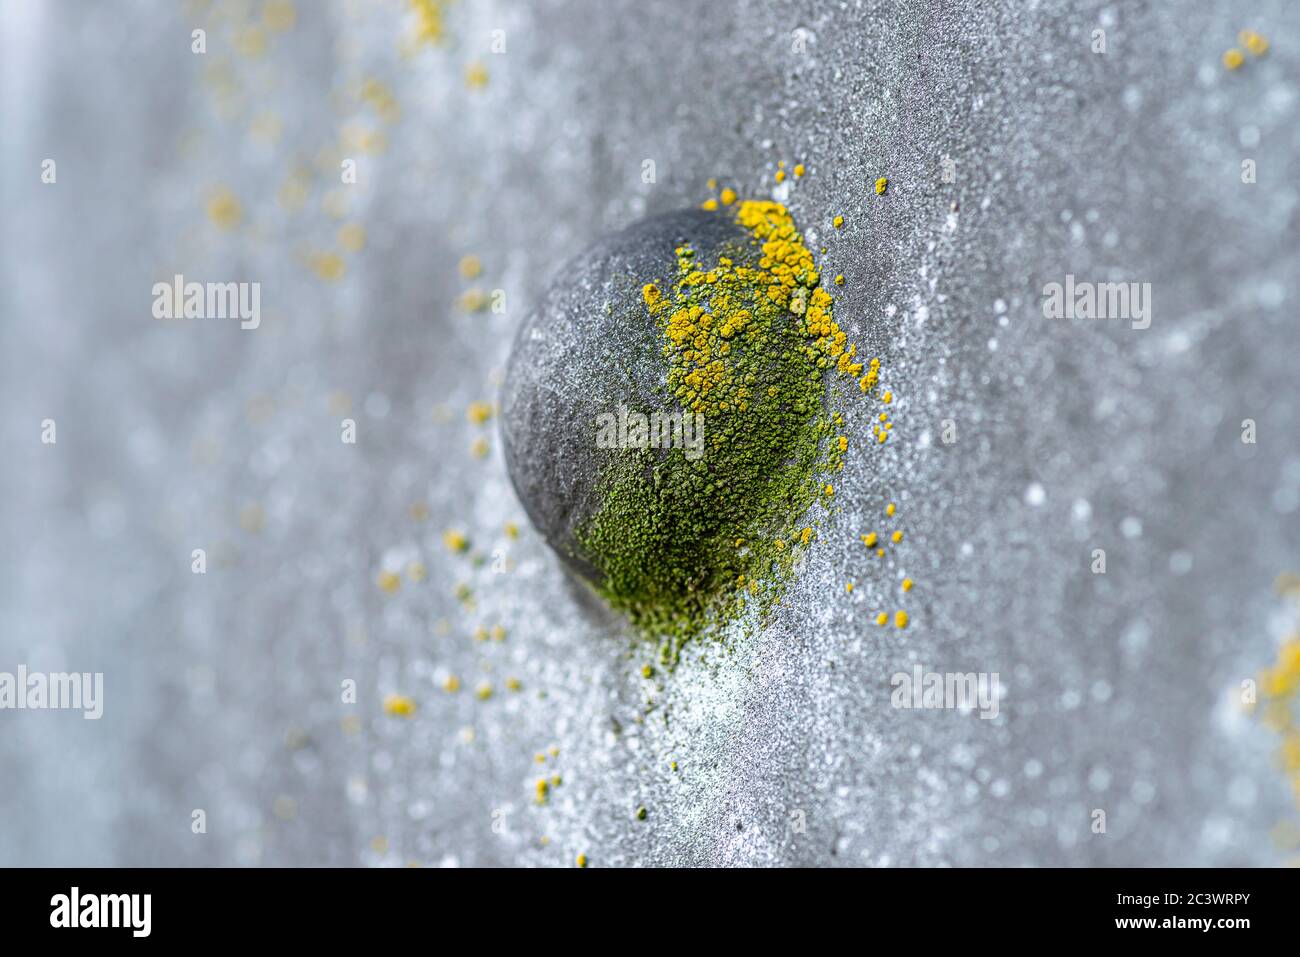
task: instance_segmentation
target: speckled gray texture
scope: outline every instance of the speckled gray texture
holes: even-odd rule
[[[0,711],[0,864],[569,864],[582,852],[592,864],[1273,864],[1283,859],[1268,829],[1298,812],[1271,754],[1277,740],[1233,709],[1228,693],[1270,660],[1291,617],[1271,588],[1277,573],[1300,562],[1296,157],[1300,155],[1300,10],[1293,4],[1003,2],[454,3],[445,46],[400,55],[414,24],[403,3],[299,5],[297,24],[254,59],[230,53],[232,37],[259,4],[218,4],[218,16],[160,4],[7,3],[0,15],[3,216],[0,220],[0,667],[105,672],[105,716]],[[835,314],[893,390],[894,437],[882,448],[856,442],[838,487],[839,531],[816,545],[770,628],[691,649],[674,675],[639,676],[649,652],[577,596],[513,497],[493,428],[466,421],[467,403],[497,396],[512,336],[563,264],[603,232],[701,201],[714,175],[746,196],[782,196],[844,283]],[[151,285],[179,271],[191,279],[262,282],[262,328],[151,320]],[[999,718],[890,707],[890,676],[913,667],[1001,674]],[[1153,324],[1042,318],[1042,287],[1066,277],[1152,283]],[[365,224],[369,240],[334,284],[316,279],[307,263],[348,220]],[[1269,35],[1272,51],[1229,74],[1218,59],[1247,25]],[[223,182],[241,198],[243,225],[222,233],[203,214],[208,191]],[[370,75],[392,87],[402,118],[386,126],[353,92]],[[908,537],[884,559],[868,558],[856,534],[886,528],[887,500]],[[455,302],[469,286],[505,290],[505,311],[466,314]],[[300,212],[276,202],[295,164],[314,170]],[[428,576],[385,595],[376,578],[418,559]],[[353,154],[360,174],[336,220],[339,156]],[[808,176],[787,190],[772,181],[777,161],[807,163]],[[385,717],[380,702],[391,691],[414,697],[414,718]],[[442,547],[450,527],[465,531],[480,562]],[[385,151],[362,153],[354,126],[385,131]],[[485,90],[467,90],[463,72],[476,59],[491,73]],[[908,630],[876,628],[873,615],[909,609]],[[482,257],[484,277],[464,281],[455,265],[468,252]],[[268,110],[283,122],[278,143],[254,135]],[[537,806],[534,780],[559,773],[564,782]],[[190,30],[207,25],[207,59],[190,54]],[[42,419],[58,421],[57,445],[39,443]],[[506,640],[475,641],[475,629],[501,624]],[[341,418],[356,419],[357,444],[339,442]],[[58,184],[40,184],[45,157],[58,160]],[[196,547],[208,549],[208,574],[190,574]],[[193,809],[207,810],[207,834],[191,833]],[[1090,573],[1095,548],[1107,550],[1107,574]],[[1257,422],[1257,444],[1239,441],[1245,418]]]

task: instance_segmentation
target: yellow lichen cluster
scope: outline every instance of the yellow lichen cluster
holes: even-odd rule
[[[1238,35],[1238,41],[1253,57],[1262,57],[1269,51],[1269,42],[1263,35],[1253,30],[1242,30]],[[1233,47],[1223,53],[1222,62],[1225,68],[1231,71],[1239,69],[1245,62],[1245,56],[1240,48]]]
[[[1295,603],[1296,625],[1278,647],[1276,659],[1272,665],[1263,669],[1258,676],[1259,707],[1262,724],[1282,737],[1276,756],[1276,763],[1289,779],[1297,805],[1300,806],[1300,729],[1297,725],[1297,705],[1300,701],[1300,574],[1289,573],[1278,577],[1277,590]],[[1300,849],[1300,830],[1292,821],[1282,821],[1274,830],[1274,840],[1286,850]],[[1252,696],[1243,696],[1243,703],[1248,710],[1254,711],[1257,705]]]
[[[409,0],[416,17],[416,42],[436,44],[441,42],[444,36],[444,0]]]
[[[410,717],[415,714],[416,708],[414,700],[409,696],[398,694],[388,694],[383,701],[383,709],[386,714],[397,717]]]
[[[860,540],[868,550],[874,550],[877,557],[883,557],[886,549],[881,545],[879,535],[874,531],[860,536]],[[901,629],[906,628],[910,620],[908,613],[903,610],[897,610],[894,616],[895,625]],[[894,545],[901,544],[904,538],[903,530],[896,529],[888,537]],[[908,593],[915,587],[912,578],[904,578],[900,586],[903,593]],[[883,611],[876,615],[875,620],[878,625],[883,626],[889,622],[889,615]],[[897,511],[895,503],[889,503],[886,507],[885,512],[886,516],[893,517]]]

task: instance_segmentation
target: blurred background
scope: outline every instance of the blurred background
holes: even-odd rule
[[[1300,842],[1300,741],[1290,723],[1300,531],[1297,291],[1300,10],[1283,0],[1250,4],[1043,3],[447,1],[4,2],[0,6],[0,448],[0,670],[103,672],[105,713],[0,710],[0,865],[707,865],[1273,865],[1293,860]],[[675,671],[641,677],[654,649],[582,602],[517,505],[500,456],[494,405],[515,328],[564,263],[612,228],[707,199],[710,178],[744,196],[785,201],[830,274],[843,273],[835,314],[894,394],[892,441],[859,448],[836,487],[841,515],[810,553],[773,623],[693,645]],[[999,717],[891,708],[891,675],[920,665],[927,671],[999,673]],[[1066,279],[1151,283],[1152,324],[1043,318],[1043,286]],[[261,321],[153,318],[154,284],[186,281],[259,283]],[[888,501],[907,539],[882,562],[858,538],[881,526]],[[909,628],[877,628],[875,614],[907,608]]]

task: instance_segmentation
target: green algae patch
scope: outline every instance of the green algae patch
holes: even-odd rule
[[[709,262],[688,245],[678,247],[672,280],[642,287],[644,307],[660,333],[664,374],[662,411],[702,422],[703,450],[643,441],[609,452],[598,481],[599,506],[578,532],[579,543],[600,575],[599,592],[643,631],[670,639],[663,645],[665,658],[672,659],[682,640],[742,613],[751,602],[765,608],[779,599],[800,550],[809,546],[817,534],[807,519],[817,502],[833,500],[833,476],[842,466],[848,437],[836,434],[844,419],[830,408],[829,373],[854,377],[864,392],[874,386],[879,366],[874,359],[866,370],[832,316],[833,300],[823,288],[813,258],[784,205],[751,200],[715,214],[735,217],[749,240],[723,247]]]

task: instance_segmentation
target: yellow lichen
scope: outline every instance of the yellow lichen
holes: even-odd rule
[[[465,81],[468,88],[476,90],[485,88],[488,84],[489,80],[489,74],[487,69],[481,62],[475,62],[468,66],[465,73]]]
[[[207,214],[212,223],[222,230],[231,230],[239,226],[242,220],[242,206],[234,193],[227,188],[221,187],[214,191],[207,203]]]
[[[466,279],[475,279],[482,273],[482,265],[480,259],[476,256],[471,254],[467,254],[460,259],[458,266],[460,275]]]
[[[357,252],[364,248],[367,238],[366,230],[362,225],[355,223],[342,225],[338,232],[338,239],[339,245],[349,252]]]
[[[411,697],[394,693],[386,696],[383,702],[383,710],[387,715],[400,717],[412,717],[416,710],[415,702]]]
[[[1269,50],[1269,43],[1267,39],[1256,31],[1250,30],[1244,30],[1239,33],[1238,40],[1254,56],[1263,56]]]

